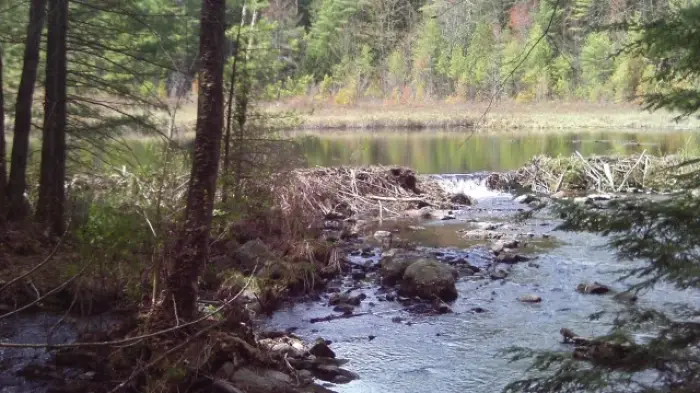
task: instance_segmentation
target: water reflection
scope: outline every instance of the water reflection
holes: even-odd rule
[[[389,165],[403,165],[411,167],[422,173],[465,173],[469,172],[506,170],[518,168],[537,154],[558,155],[571,155],[575,150],[584,155],[601,154],[629,154],[645,150],[653,154],[673,153],[683,149],[696,148],[700,142],[695,137],[697,133],[692,131],[678,132],[661,132],[645,131],[637,133],[604,131],[535,133],[518,133],[476,134],[436,131],[404,132],[367,132],[350,131],[342,132],[299,133],[294,135],[298,139],[309,166],[366,165],[378,164]]]

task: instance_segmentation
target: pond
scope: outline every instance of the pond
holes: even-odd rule
[[[423,173],[436,174],[510,170],[518,168],[536,155],[569,155],[577,151],[584,155],[627,154],[644,151],[654,154],[667,154],[686,149],[696,149],[700,141],[696,138],[697,132],[662,131],[617,132],[589,130],[580,132],[510,132],[488,133],[454,132],[431,130],[409,132],[403,131],[386,132],[356,131],[322,131],[311,133],[291,133],[300,143],[300,148],[309,166],[372,165],[404,165]]]

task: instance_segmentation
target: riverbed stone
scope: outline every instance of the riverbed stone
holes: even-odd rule
[[[520,242],[514,238],[510,240],[499,240],[492,243],[491,248],[492,252],[497,255],[507,249],[515,249],[520,246]]]
[[[538,303],[542,301],[541,297],[537,295],[533,294],[525,294],[521,296],[517,299],[521,302],[526,303]]]
[[[498,255],[497,260],[502,263],[512,264],[520,262],[528,261],[530,259],[526,257],[516,253],[514,253],[510,251],[505,251],[507,252],[503,252]]]
[[[436,260],[426,259],[421,259],[409,265],[406,269],[401,282],[400,291],[400,295],[412,297],[415,296],[425,299],[431,300],[438,298],[444,301],[452,301],[456,299],[458,295],[456,288],[456,279],[458,274],[455,269]]]
[[[505,233],[492,230],[484,229],[474,229],[472,230],[468,230],[462,233],[462,237],[466,240],[483,240],[500,239],[504,237]]]

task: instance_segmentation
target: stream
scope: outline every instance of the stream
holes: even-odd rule
[[[542,212],[524,223],[514,223],[515,214],[529,207],[515,201],[512,195],[488,190],[483,183],[484,174],[474,173],[433,175],[448,192],[463,192],[476,200],[476,204],[456,213],[457,219],[447,221],[429,220],[418,223],[423,229],[402,229],[398,235],[418,244],[423,252],[444,259],[466,258],[471,265],[484,268],[493,261],[486,241],[469,241],[462,239],[457,232],[485,222],[508,224],[519,233],[530,233],[534,235],[519,252],[534,259],[529,262],[513,264],[504,280],[464,276],[457,283],[459,297],[450,307],[454,312],[442,315],[424,315],[407,312],[399,302],[382,300],[378,285],[369,280],[364,281],[361,290],[367,296],[356,311],[367,313],[353,318],[311,323],[311,318],[321,318],[333,312],[325,300],[302,303],[281,309],[263,322],[263,327],[275,330],[289,330],[308,341],[321,337],[332,341],[332,347],[338,357],[350,360],[344,367],[360,375],[360,379],[345,384],[329,385],[332,390],[342,393],[395,393],[416,392],[492,393],[500,391],[507,383],[524,376],[528,362],[511,363],[501,350],[514,346],[546,350],[571,349],[562,345],[558,329],[566,326],[584,337],[608,332],[612,315],[593,321],[588,318],[594,312],[622,310],[626,306],[609,295],[580,294],[574,290],[579,283],[598,281],[619,290],[625,287],[615,279],[620,275],[616,271],[635,262],[618,262],[612,252],[604,248],[605,239],[588,233],[569,233],[555,230],[558,221]],[[0,320],[0,339],[7,342],[28,343],[46,343],[48,332],[52,332],[51,343],[62,343],[74,340],[81,321],[54,326],[63,316],[50,314],[24,314]],[[45,392],[49,387],[46,382],[24,377],[19,371],[31,364],[45,365],[50,355],[43,349],[0,348],[0,393]],[[700,299],[696,293],[676,290],[666,285],[659,285],[653,291],[641,295],[638,304],[642,306],[654,306],[673,314],[674,308],[687,304],[700,308]],[[356,264],[377,263],[381,250],[377,245],[374,257],[350,256],[350,261]],[[543,298],[540,303],[520,303],[517,297],[533,293]],[[354,282],[340,282],[347,287]]]
[[[322,338],[333,341],[333,348],[339,357],[351,360],[345,367],[360,374],[360,379],[344,385],[333,385],[331,389],[343,393],[455,392],[486,393],[498,392],[508,383],[523,376],[528,362],[511,363],[501,351],[511,345],[546,350],[571,349],[561,344],[560,328],[568,327],[584,337],[608,332],[613,315],[594,321],[588,320],[591,314],[602,310],[611,311],[622,310],[624,305],[609,295],[580,294],[574,290],[579,283],[597,281],[619,290],[624,289],[623,283],[617,282],[617,270],[635,262],[618,262],[612,252],[604,248],[605,239],[588,233],[569,233],[555,230],[556,220],[544,214],[518,225],[518,231],[536,234],[522,252],[536,258],[530,262],[515,264],[505,280],[462,278],[457,283],[459,297],[451,306],[453,313],[436,316],[421,316],[405,312],[399,303],[377,301],[375,284],[368,282],[361,290],[368,295],[358,311],[370,312],[366,315],[320,323],[310,323],[309,319],[327,316],[331,309],[322,302],[299,304],[277,312],[265,322],[268,328],[291,329],[304,339]],[[473,221],[512,223],[514,215],[526,206],[514,201],[513,196],[487,190],[478,175],[444,175],[438,177],[445,188],[451,192],[462,191],[477,199],[477,205],[459,213],[457,221],[422,221],[423,230],[401,232],[400,236],[419,242],[425,252],[440,255],[465,255],[472,265],[480,266],[486,264],[486,241],[468,242],[456,235],[457,230],[473,225]],[[673,314],[673,309],[684,304],[700,305],[697,294],[677,290],[662,284],[651,292],[640,295],[639,306],[653,305]],[[517,302],[517,298],[524,294],[537,294],[543,302],[534,304]],[[544,233],[549,239],[539,240]]]

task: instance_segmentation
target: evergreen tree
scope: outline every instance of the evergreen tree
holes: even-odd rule
[[[612,330],[608,335],[591,340],[589,345],[570,353],[537,352],[525,349],[513,349],[516,358],[535,357],[532,370],[538,372],[531,377],[511,383],[505,391],[523,393],[584,392],[683,393],[700,391],[700,323],[696,321],[700,310],[689,309],[670,317],[660,310],[634,307],[617,316]],[[630,199],[612,203],[606,210],[592,209],[572,204],[560,204],[554,208],[565,220],[562,229],[591,231],[609,237],[608,243],[621,259],[641,260],[645,263],[628,271],[625,277],[634,277],[639,281],[629,287],[630,293],[652,288],[659,283],[669,283],[695,297],[700,287],[700,252],[697,245],[700,240],[700,223],[697,212],[700,207],[700,200],[693,191],[700,187],[700,160],[694,159],[671,169],[682,190],[665,200]],[[697,83],[700,79],[700,46],[697,38],[700,31],[700,6],[695,5],[672,13],[650,23],[634,26],[640,37],[624,50],[629,55],[643,55],[659,67],[653,78],[656,83],[670,84],[665,91],[644,96],[645,105],[653,109],[666,108],[680,110],[683,117],[697,114],[700,109],[700,93]],[[635,340],[633,332],[654,333],[653,338],[646,342]],[[680,80],[690,83],[682,88],[675,85]]]

